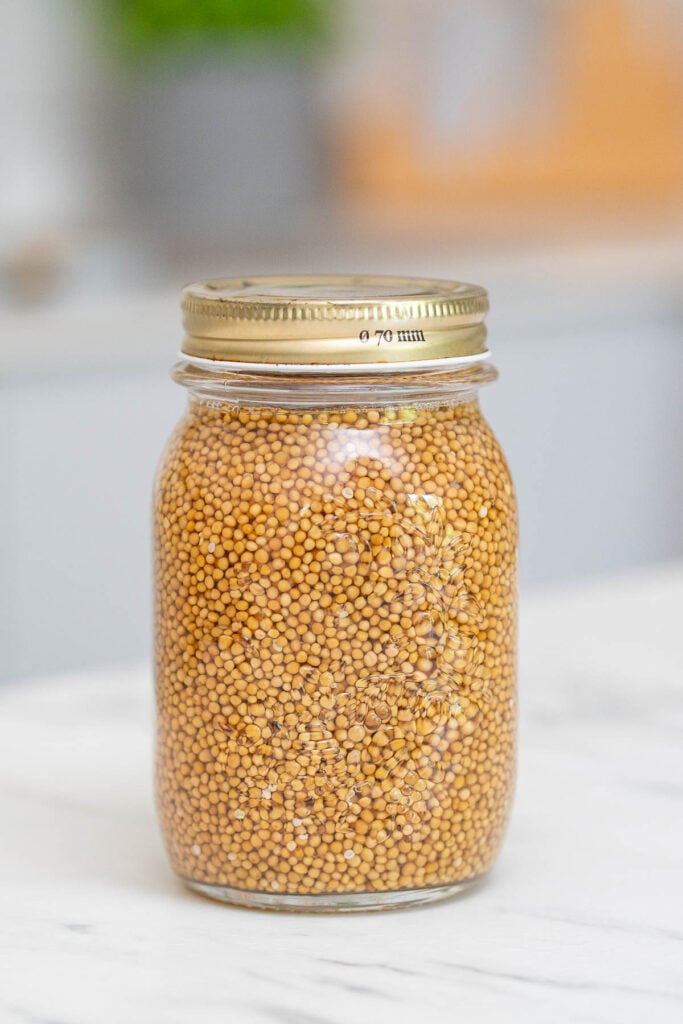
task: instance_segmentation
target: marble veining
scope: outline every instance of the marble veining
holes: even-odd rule
[[[234,910],[189,894],[169,871],[155,825],[151,777],[152,691],[147,669],[97,672],[12,686],[0,692],[0,1024],[330,1024],[523,1022],[527,1024],[679,1024],[683,1017],[683,726],[683,565],[604,583],[580,586],[522,602],[520,767],[515,811],[499,864],[486,883],[471,894],[440,905],[371,916],[319,917]]]

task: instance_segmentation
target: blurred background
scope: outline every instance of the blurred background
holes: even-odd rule
[[[328,271],[404,273],[461,278],[490,287],[490,343],[502,380],[482,394],[482,403],[509,456],[520,498],[522,588],[548,587],[683,556],[683,0],[172,0],[0,0],[0,646],[0,681],[147,658],[151,648],[150,493],[155,464],[186,397],[167,377],[181,338],[177,291],[184,282],[210,275]]]

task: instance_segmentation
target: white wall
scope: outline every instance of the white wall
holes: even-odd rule
[[[182,407],[182,396],[162,369],[14,379],[5,389],[2,455],[4,490],[2,533],[5,539],[2,576],[5,610],[1,676],[7,678],[99,664],[124,663],[148,654],[150,647],[151,558],[149,541],[152,479],[160,451]]]
[[[520,509],[522,582],[529,585],[574,579],[683,554],[683,341],[681,328],[652,324],[543,337],[494,337],[491,341],[501,379],[482,395],[482,406],[504,445],[517,487]]]
[[[101,70],[106,57],[95,45],[94,21],[98,5],[82,0],[0,0],[0,121],[4,137],[0,151],[0,247],[33,231],[44,233],[82,221],[89,216],[101,218],[107,197],[103,172],[96,150],[100,142],[100,102],[107,87]]]

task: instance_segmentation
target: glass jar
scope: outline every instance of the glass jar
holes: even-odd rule
[[[155,491],[157,798],[161,824],[172,866],[189,886],[217,899],[252,907],[324,911],[380,908],[427,902],[455,893],[486,875],[497,855],[508,817],[514,778],[516,691],[516,506],[504,455],[478,407],[478,386],[495,379],[485,342],[486,291],[471,285],[397,278],[316,277],[217,281],[188,287],[182,299],[187,336],[173,376],[190,391],[187,412],[172,436],[160,466]]]

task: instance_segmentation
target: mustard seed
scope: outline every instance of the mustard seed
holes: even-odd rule
[[[155,504],[158,738],[157,783],[160,816],[172,863],[182,877],[210,885],[290,895],[378,892],[451,885],[486,873],[501,842],[511,798],[514,753],[516,512],[505,460],[474,399],[421,407],[286,409],[242,407],[195,398],[167,450],[158,479]]]

